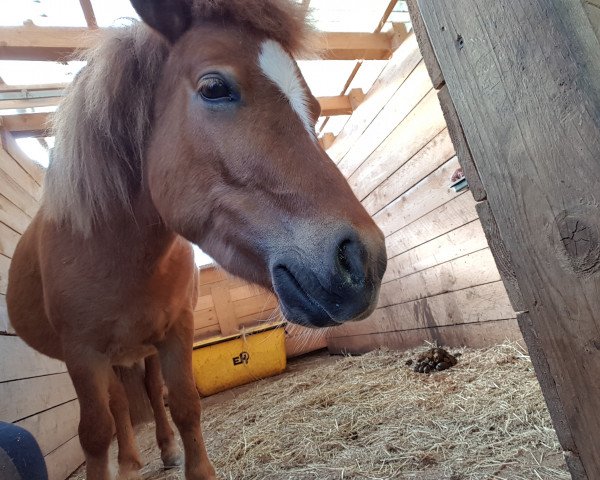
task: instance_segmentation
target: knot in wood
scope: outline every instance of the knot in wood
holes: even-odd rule
[[[591,274],[598,270],[600,266],[600,246],[598,230],[598,226],[592,221],[584,215],[580,215],[567,212],[563,212],[556,218],[556,222],[563,250],[564,253],[575,273],[582,274]]]

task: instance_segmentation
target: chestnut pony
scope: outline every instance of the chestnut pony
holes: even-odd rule
[[[88,63],[70,87],[54,122],[56,138],[41,207],[16,249],[10,271],[7,298],[10,318],[18,334],[35,349],[65,361],[82,408],[79,435],[86,458],[88,480],[108,479],[108,452],[114,421],[121,422],[127,399],[116,401],[122,388],[111,369],[157,354],[169,393],[170,409],[184,445],[186,479],[216,479],[215,472],[207,456],[200,429],[200,402],[192,377],[193,308],[196,297],[196,273],[190,242],[196,243],[229,272],[275,290],[283,313],[290,322],[321,328],[367,317],[374,307],[387,261],[382,233],[353,194],[343,176],[316,141],[314,126],[320,111],[292,57],[302,49],[309,34],[301,8],[292,0],[131,0],[144,23],[112,30],[87,57]],[[135,454],[135,447],[119,456],[124,465]],[[131,441],[131,431],[122,438]]]

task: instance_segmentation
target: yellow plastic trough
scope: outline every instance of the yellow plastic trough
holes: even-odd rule
[[[193,367],[195,382],[199,393],[203,396],[210,395],[257,380],[281,373],[286,369],[285,331],[285,323],[279,323],[249,329],[239,334],[226,337],[217,337],[208,339],[195,343],[193,347]]]

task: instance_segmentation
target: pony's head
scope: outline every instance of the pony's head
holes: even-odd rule
[[[303,48],[308,32],[300,5],[284,0],[130,0],[144,22],[163,37],[148,33],[129,35],[129,55],[138,57],[130,71],[104,72],[104,75],[129,76],[121,81],[140,86],[125,93],[138,99],[123,98],[121,107],[123,117],[137,120],[124,121],[116,134],[126,136],[131,131],[145,131],[130,152],[123,152],[127,180],[116,194],[147,191],[164,224],[203,249],[229,272],[276,290],[283,313],[290,321],[311,326],[325,326],[365,317],[374,309],[386,263],[384,236],[352,192],[341,173],[317,142],[314,127],[320,113],[319,103],[310,92],[292,56]],[[128,111],[135,108],[147,111],[150,125],[140,124],[139,114]],[[136,148],[143,148],[138,161],[131,160]],[[89,69],[94,61],[101,62],[99,56],[92,58]],[[120,95],[114,86],[110,95]],[[113,47],[123,49],[123,43]]]

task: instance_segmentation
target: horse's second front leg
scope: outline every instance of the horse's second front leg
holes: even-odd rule
[[[163,374],[169,393],[169,404],[172,417],[180,433],[184,445],[185,461],[185,474],[186,480],[217,480],[214,469],[211,464],[207,454],[200,426],[201,407],[200,400],[193,378],[192,367],[193,319],[191,312],[183,318],[179,320],[171,330],[164,341],[159,347],[159,353]]]
[[[112,369],[107,358],[93,351],[82,351],[78,349],[79,355],[67,355],[66,364],[78,397],[80,408],[79,439],[86,458],[86,480],[110,480],[108,453],[113,434],[113,419],[109,406],[109,386]],[[64,349],[69,352],[76,349]]]

